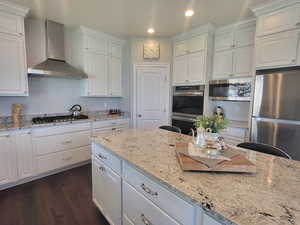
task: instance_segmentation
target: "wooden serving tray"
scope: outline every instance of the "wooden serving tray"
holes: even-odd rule
[[[248,154],[243,151],[239,150],[229,147],[226,151],[232,151],[227,153],[227,155],[231,155],[230,161],[222,160],[215,160],[215,164],[213,159],[209,159],[209,164],[207,159],[198,157],[189,156],[187,151],[188,143],[176,143],[176,154],[180,165],[183,171],[192,171],[215,172],[220,172],[243,173],[256,173],[256,167],[254,163],[250,160]]]

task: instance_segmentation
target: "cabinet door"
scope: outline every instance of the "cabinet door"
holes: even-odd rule
[[[180,42],[176,42],[174,45],[174,54],[175,56],[179,56],[186,55],[188,52],[188,46],[186,42],[187,41],[182,41]]]
[[[289,32],[280,33],[269,36],[258,38],[257,42],[256,51],[256,67],[260,68],[261,67],[270,67],[287,66],[291,66],[296,64],[297,59],[297,55],[298,31],[287,31]]]
[[[227,32],[225,33],[217,34],[217,36],[215,38],[215,51],[220,51],[229,49],[233,48],[233,41],[234,37],[233,32]]]
[[[26,132],[20,132],[15,135],[16,150],[17,154],[18,170],[18,174],[20,179],[26,178],[34,175],[34,158],[32,141],[30,132],[28,131],[24,131]]]
[[[0,134],[0,181],[0,185],[2,185],[13,181],[14,175],[16,171],[17,166],[13,163],[13,159],[12,150],[13,152],[10,136],[7,134]]]
[[[227,51],[223,51],[215,52],[214,58],[214,62],[213,79],[227,78],[233,75],[233,51],[231,50],[225,50]]]
[[[206,45],[207,41],[206,41],[207,39],[205,35],[204,35],[194,38],[188,40],[187,42],[187,46],[189,53],[191,53],[201,51],[206,49],[207,47]]]
[[[173,73],[173,83],[176,84],[181,84],[187,82],[188,82],[188,56],[186,55],[182,56],[179,56],[174,58]]]
[[[108,94],[108,57],[102,54],[92,53],[88,52],[90,53],[86,53],[86,68],[85,70],[88,76],[88,91],[87,95],[90,96],[107,96]]]
[[[93,176],[93,200],[99,209],[107,219],[111,225],[121,225],[122,221],[121,206],[122,205],[121,200],[121,177],[115,173],[101,162],[93,160],[92,168]]]
[[[248,47],[237,48],[234,50],[233,57],[233,72],[234,76],[240,76],[238,77],[248,76],[252,76],[253,66],[253,53],[254,49],[253,45]]]
[[[300,4],[297,4],[297,5],[289,7],[284,8],[260,17],[259,17],[257,25],[257,36],[261,36],[278,32],[287,31],[285,30],[295,29],[300,27],[300,16],[299,12]]]
[[[203,225],[221,225],[221,223],[220,223],[208,216],[204,214],[203,219]]]
[[[234,42],[234,47],[242,47],[252,45],[254,45],[255,39],[255,26],[246,26],[248,27],[243,27],[238,29],[235,31]]]
[[[189,64],[188,71],[189,71],[188,75],[188,79],[192,84],[192,82],[204,84],[205,83],[206,73],[206,51],[203,51],[199,52],[193,53],[189,55],[188,66]]]
[[[17,37],[17,36],[0,33],[0,95],[4,96],[19,95],[27,95],[27,80],[26,61],[25,54],[24,39],[21,37]]]
[[[6,13],[1,11],[0,14],[0,32],[3,33],[11,34],[16,35],[18,36],[23,35],[23,18],[12,14]]]
[[[112,96],[118,96],[116,97],[122,96],[122,63],[120,58],[110,57],[109,68],[109,83],[110,89],[109,94]]]

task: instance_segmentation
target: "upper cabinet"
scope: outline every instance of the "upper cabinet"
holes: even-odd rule
[[[204,85],[211,70],[211,53],[210,49],[212,48],[212,33],[213,27],[210,25],[205,25],[199,30],[179,35],[174,38],[174,46],[173,53],[174,51],[173,66],[173,85],[179,85],[202,84]]]
[[[92,97],[122,97],[122,51],[123,41],[112,37],[97,31],[92,30],[81,26],[77,31],[73,32],[71,43],[71,56],[69,60],[72,65],[82,68],[89,77],[83,81],[83,96]]]
[[[221,28],[216,31],[215,40],[215,45],[213,67],[213,79],[226,79],[234,77],[245,77],[252,76],[253,72],[254,43],[255,39],[255,20],[249,20]]]
[[[26,59],[25,45],[24,30],[24,16],[28,13],[29,9],[4,1],[0,3],[0,96],[28,96],[27,68]]]
[[[284,67],[300,65],[299,43],[300,33],[300,2],[295,0],[287,1],[281,1],[277,0],[270,3],[261,5],[252,9],[255,14],[258,18],[257,20],[256,43],[256,69],[262,69]]]

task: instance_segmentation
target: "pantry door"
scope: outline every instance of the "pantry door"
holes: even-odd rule
[[[169,64],[144,64],[142,65],[135,65],[135,82],[136,86],[135,91],[135,112],[133,116],[134,118],[134,127],[139,128],[158,128],[159,126],[169,124],[170,107],[170,93]]]

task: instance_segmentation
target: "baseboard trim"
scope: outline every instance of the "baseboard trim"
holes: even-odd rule
[[[52,175],[66,171],[74,168],[89,164],[91,163],[91,160],[86,161],[82,162],[76,164],[61,168],[44,173],[37,175],[37,176],[25,178],[16,182],[11,183],[2,185],[0,187],[0,191],[17,186],[23,184],[36,180]]]

